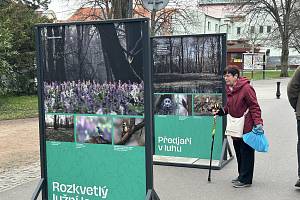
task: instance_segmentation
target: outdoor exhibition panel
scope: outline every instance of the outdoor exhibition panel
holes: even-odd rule
[[[265,54],[263,53],[243,53],[243,70],[262,70],[264,69],[265,59]]]
[[[151,76],[148,26],[148,18],[136,19],[50,24],[41,24],[36,26],[36,39],[38,55],[37,63],[39,73],[40,125],[41,154],[43,199],[59,200],[64,199],[92,200],[107,199],[112,200],[129,199],[141,200],[145,199],[147,191],[152,189],[153,185],[151,146],[152,112],[150,97],[151,91]]]
[[[200,165],[199,160],[206,160],[210,158],[210,149],[212,138],[213,118],[212,111],[212,107],[217,104],[223,107],[224,97],[223,71],[226,61],[226,35],[222,34],[208,35],[192,35],[170,36],[153,37],[151,40],[153,77],[154,108],[155,140],[155,162],[160,163],[187,164]],[[224,152],[223,145],[223,117],[216,118],[215,148],[213,154],[213,160],[219,160]]]

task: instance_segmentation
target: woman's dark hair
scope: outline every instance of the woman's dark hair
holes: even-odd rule
[[[238,67],[236,66],[229,66],[227,67],[226,67],[224,71],[224,75],[227,74],[232,74],[234,77],[237,73],[238,79],[240,76],[240,71]]]

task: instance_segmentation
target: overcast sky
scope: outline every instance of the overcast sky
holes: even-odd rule
[[[79,8],[81,4],[81,0],[51,0],[51,2],[48,7],[49,10],[53,10],[55,13],[58,20],[63,20],[69,18],[72,14],[73,13]]]

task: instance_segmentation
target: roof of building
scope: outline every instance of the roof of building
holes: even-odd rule
[[[67,21],[85,21],[96,20],[105,19],[105,17],[101,9],[100,8],[88,7],[84,7],[76,10],[76,11],[72,16],[67,19]]]

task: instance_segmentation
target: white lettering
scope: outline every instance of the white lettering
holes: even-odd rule
[[[190,136],[189,138],[187,137],[183,138],[179,137],[172,138],[174,137],[159,136],[161,137],[158,137],[158,143],[168,144],[179,145],[191,145],[192,143],[192,139]]]
[[[91,187],[87,187],[87,195],[93,195],[93,188]]]
[[[59,183],[57,182],[53,182],[52,187],[53,185],[53,191],[54,193],[56,188],[58,193],[59,191]]]
[[[90,200],[78,195],[83,195],[94,196],[99,197],[103,199],[106,199],[108,195],[108,188],[105,187],[107,186],[100,187],[102,186],[84,186],[73,184],[68,185],[59,183],[60,182],[53,182],[52,184],[53,188],[53,192],[68,193],[66,194],[60,194],[62,195],[53,194],[53,199],[51,200]],[[69,195],[67,194],[72,194],[74,195]]]
[[[163,147],[164,146],[158,145],[159,152],[160,151],[162,151]]]
[[[101,195],[102,193],[101,197],[105,199],[106,199],[108,192],[108,190],[105,185],[101,190]]]
[[[66,185],[62,184],[60,186],[60,192],[66,192],[67,190],[67,189]]]
[[[163,137],[158,137],[158,143],[162,142],[164,139]]]

